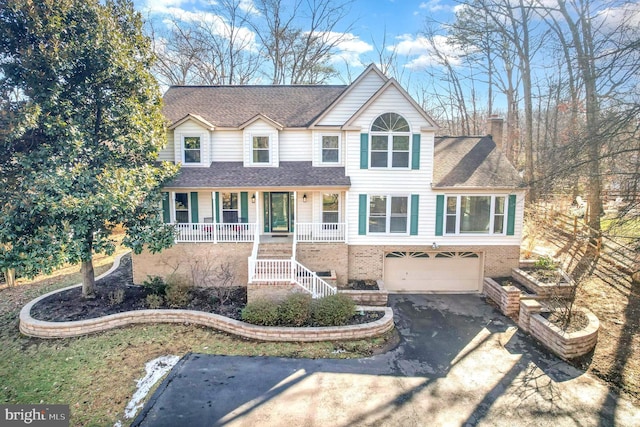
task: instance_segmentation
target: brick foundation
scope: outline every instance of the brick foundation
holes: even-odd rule
[[[147,280],[148,276],[158,276],[165,278],[172,273],[190,275],[191,264],[197,259],[211,260],[217,264],[223,262],[229,262],[235,274],[235,284],[242,286],[246,285],[248,281],[248,258],[251,254],[253,243],[179,243],[156,254],[152,254],[145,249],[140,255],[132,254],[133,276],[134,283],[139,284]]]
[[[336,275],[336,282],[339,286],[347,284],[349,276],[349,266],[348,245],[341,243],[298,243],[296,253],[296,260],[312,271],[335,271]]]
[[[437,252],[430,246],[394,246],[348,245],[349,279],[362,280],[370,279],[375,280],[383,278],[383,271],[384,257],[386,253],[397,251],[408,252]],[[437,251],[468,252],[483,253],[484,271],[483,275],[489,277],[510,276],[512,268],[519,267],[520,246],[443,246],[439,247]]]

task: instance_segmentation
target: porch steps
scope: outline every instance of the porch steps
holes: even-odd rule
[[[260,243],[258,248],[258,252],[257,259],[292,259],[292,243]]]

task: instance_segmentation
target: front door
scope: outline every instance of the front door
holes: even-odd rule
[[[270,192],[270,204],[271,218],[270,222],[271,226],[271,232],[289,232],[290,230],[289,226],[290,222],[289,214],[290,206],[289,204],[290,200],[289,192]]]

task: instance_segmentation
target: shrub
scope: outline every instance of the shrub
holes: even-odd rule
[[[163,297],[159,295],[153,294],[149,294],[146,298],[146,304],[148,308],[153,309],[157,309],[161,307],[164,301]]]
[[[166,294],[166,289],[167,285],[161,277],[157,276],[148,276],[148,279],[143,282],[142,286],[148,289],[152,294],[162,296]]]
[[[185,277],[176,275],[167,279],[167,284],[165,294],[165,299],[168,305],[173,308],[184,307],[188,305],[191,299],[191,292],[190,292],[192,285],[190,281]]]
[[[534,264],[534,268],[544,270],[554,270],[558,268],[557,264],[551,257],[547,256],[541,256]]]
[[[114,305],[120,304],[124,301],[125,291],[122,289],[118,289],[113,291],[109,292],[108,297],[109,301],[109,305],[113,306]]]
[[[255,325],[274,326],[278,324],[278,304],[267,300],[257,300],[248,304],[247,304],[241,313],[242,320]]]
[[[313,301],[312,308],[312,319],[314,323],[320,326],[337,326],[346,324],[350,318],[354,316],[356,311],[355,304],[351,298],[343,294],[336,294],[321,298]]]
[[[301,326],[309,322],[311,314],[311,298],[309,294],[293,293],[278,305],[278,323],[284,326]]]

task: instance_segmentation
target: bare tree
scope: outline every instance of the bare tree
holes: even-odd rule
[[[339,24],[344,24],[349,12],[353,0],[296,0],[292,2],[285,2],[281,0],[257,0],[254,5],[263,19],[252,21],[251,25],[264,48],[263,52],[271,66],[270,80],[274,84],[312,84],[323,83],[337,73],[330,62],[331,55],[341,43],[347,39],[352,24],[346,24],[342,31],[336,31]]]

